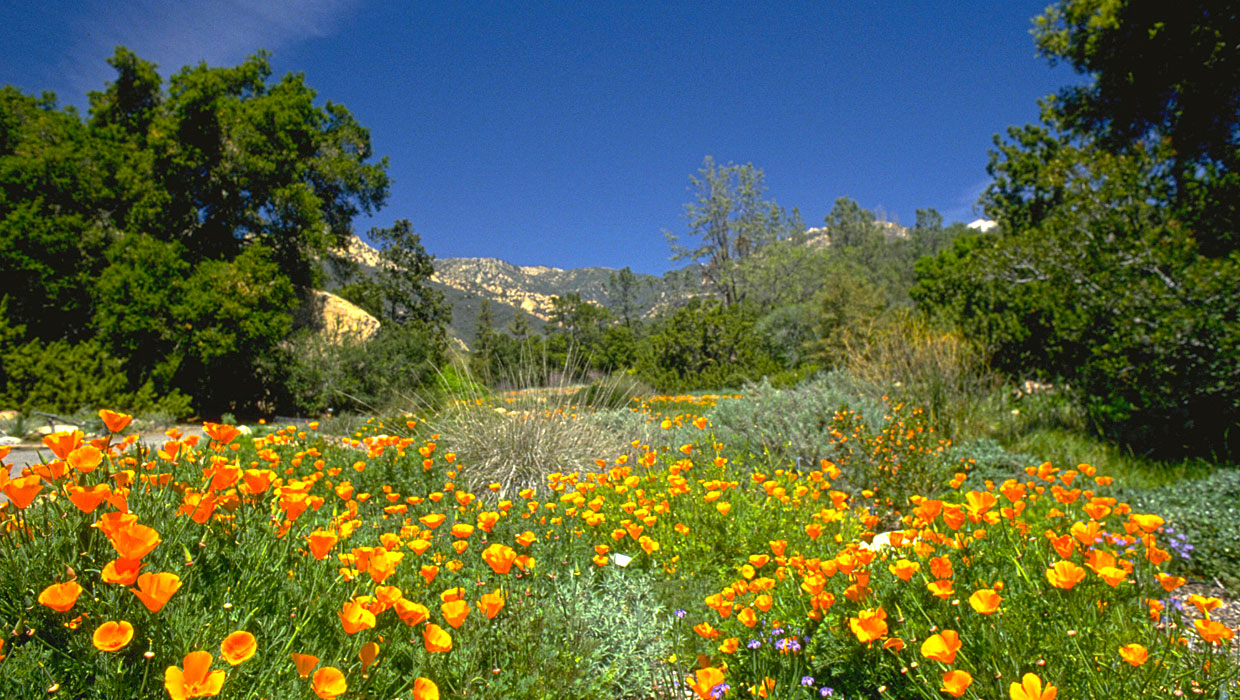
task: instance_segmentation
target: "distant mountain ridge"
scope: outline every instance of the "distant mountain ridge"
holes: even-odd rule
[[[431,285],[443,293],[452,313],[449,333],[468,347],[475,337],[477,317],[483,300],[489,301],[495,326],[500,329],[507,327],[519,316],[523,316],[532,333],[539,333],[551,317],[553,298],[574,293],[579,295],[583,301],[610,308],[616,305],[609,282],[617,270],[603,267],[563,269],[544,266],[520,266],[492,258],[435,258]],[[636,280],[645,290],[635,311],[637,315],[644,315],[657,305],[665,294],[663,279],[652,275],[635,273]],[[382,263],[379,252],[355,235],[347,250],[348,257],[359,265],[365,273],[373,273]]]

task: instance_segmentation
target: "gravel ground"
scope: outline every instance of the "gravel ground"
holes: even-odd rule
[[[1210,613],[1210,619],[1217,621],[1234,630],[1240,631],[1240,602],[1236,595],[1213,582],[1208,584],[1199,582],[1187,584],[1176,590],[1170,597],[1181,605],[1184,613],[1190,620],[1201,617],[1196,608],[1188,602],[1191,595],[1196,594],[1201,596],[1218,598],[1223,601],[1223,606]],[[1204,644],[1189,621],[1189,628],[1183,631],[1183,636],[1189,640],[1189,645],[1195,648]],[[1233,655],[1240,656],[1240,638],[1235,638],[1227,646]]]

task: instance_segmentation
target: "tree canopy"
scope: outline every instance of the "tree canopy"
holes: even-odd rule
[[[709,155],[696,176],[690,176],[691,188],[696,200],[684,206],[689,228],[688,237],[696,241],[696,245],[681,245],[679,236],[667,234],[673,250],[672,260],[688,260],[700,263],[703,277],[710,289],[728,304],[739,302],[743,295],[736,267],[738,263],[772,242],[803,231],[804,227],[796,210],[790,215],[774,202],[763,199],[766,193],[763,172],[751,164],[718,166]]]
[[[289,333],[298,296],[320,281],[320,259],[348,242],[356,215],[375,211],[387,197],[386,159],[374,160],[368,133],[341,104],[319,101],[300,73],[273,79],[268,54],[261,52],[234,67],[187,66],[164,81],[154,65],[120,46],[109,60],[117,77],[89,97],[89,114],[59,107],[53,95],[29,96],[10,86],[0,89],[0,295],[22,336],[13,342],[97,342],[125,361],[131,389],[151,380],[157,392],[193,394],[202,409],[218,410],[263,400],[271,391],[280,341]]]
[[[1240,288],[1240,254],[1237,250],[1238,149],[1237,11],[1204,3],[1175,5],[1140,1],[1061,0],[1035,21],[1039,52],[1053,60],[1066,60],[1091,79],[1043,101],[1042,124],[1012,128],[995,142],[988,169],[994,180],[981,198],[986,214],[1000,223],[998,232],[969,236],[917,267],[918,285],[912,293],[922,307],[955,322],[988,345],[996,366],[1012,374],[1058,379],[1074,385],[1085,398],[1092,420],[1103,432],[1145,452],[1217,454],[1237,449],[1235,425],[1240,422],[1240,304],[1233,290]]]

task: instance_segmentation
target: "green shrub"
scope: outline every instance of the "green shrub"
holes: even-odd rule
[[[988,480],[997,486],[1010,478],[1020,480],[1026,479],[1025,467],[1040,463],[1042,460],[1030,455],[1009,451],[994,439],[981,439],[950,447],[943,456],[944,468],[957,472],[964,472],[968,475],[960,490],[983,490]]]
[[[653,389],[636,377],[626,374],[615,374],[596,380],[573,395],[572,401],[579,406],[597,409],[621,409],[635,406],[634,400],[655,394]]]
[[[655,578],[640,570],[611,567],[584,569],[577,575],[563,577],[555,588],[553,603],[546,605],[542,643],[562,649],[577,651],[582,659],[574,665],[578,688],[556,696],[590,698],[610,697],[636,700],[655,697],[654,691],[656,670],[670,652],[670,640],[663,634],[671,618],[670,612],[663,607],[654,592]]]
[[[323,414],[328,408],[378,411],[395,402],[404,401],[412,408],[422,399],[416,398],[436,381],[437,367],[442,361],[444,350],[442,336],[433,328],[412,322],[404,324],[386,323],[375,336],[365,341],[354,338],[333,342],[304,330],[289,343],[287,350],[290,359],[286,384],[289,402],[294,410],[311,415]]]
[[[678,392],[720,389],[739,386],[778,372],[781,368],[763,337],[754,330],[757,319],[753,308],[738,304],[727,306],[715,301],[696,299],[658,322],[640,351],[636,365],[638,376],[661,391]]]
[[[91,339],[77,343],[59,340],[46,344],[36,340],[9,347],[0,346],[0,405],[25,412],[37,410],[68,414],[85,409],[107,408],[131,411],[156,411],[169,414],[175,418],[191,415],[190,398],[176,391],[158,397],[149,380],[136,391],[130,391],[122,360],[111,355],[98,340]]]
[[[934,426],[947,436],[954,437],[968,432],[979,419],[978,398],[986,396],[998,386],[999,379],[987,370],[984,355],[962,336],[954,332],[939,329],[908,313],[900,312],[884,315],[858,341],[850,342],[844,366],[861,391],[872,398],[889,396],[923,408]]]
[[[821,459],[835,458],[836,450],[831,434],[833,416],[842,409],[855,408],[875,420],[881,415],[881,408],[872,401],[838,391],[832,381],[825,378],[785,390],[777,389],[765,380],[744,388],[744,399],[723,399],[707,413],[716,439],[736,451],[747,452],[778,467],[816,468]]]
[[[1168,536],[1161,545],[1180,555],[1179,564],[1187,571],[1208,581],[1216,581],[1232,591],[1240,584],[1240,469],[1226,467],[1203,478],[1184,481],[1159,488],[1144,490],[1130,490],[1123,494],[1137,512],[1157,513],[1166,519]]]

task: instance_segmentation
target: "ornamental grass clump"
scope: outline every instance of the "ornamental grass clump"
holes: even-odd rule
[[[457,391],[426,421],[425,429],[439,436],[461,457],[460,479],[471,491],[483,491],[488,484],[500,483],[500,493],[510,496],[526,488],[544,490],[548,474],[558,471],[568,472],[589,468],[600,454],[617,454],[627,448],[624,439],[608,429],[606,423],[595,419],[593,407],[580,402],[590,398],[603,407],[612,405],[612,391],[619,391],[619,384],[605,382],[585,388],[571,382],[579,373],[577,358],[570,354],[559,367],[549,366],[545,357],[540,363],[530,359],[508,369],[503,379],[508,391],[491,392],[474,383],[456,384]],[[559,382],[547,387],[539,381],[549,376],[559,376]]]

